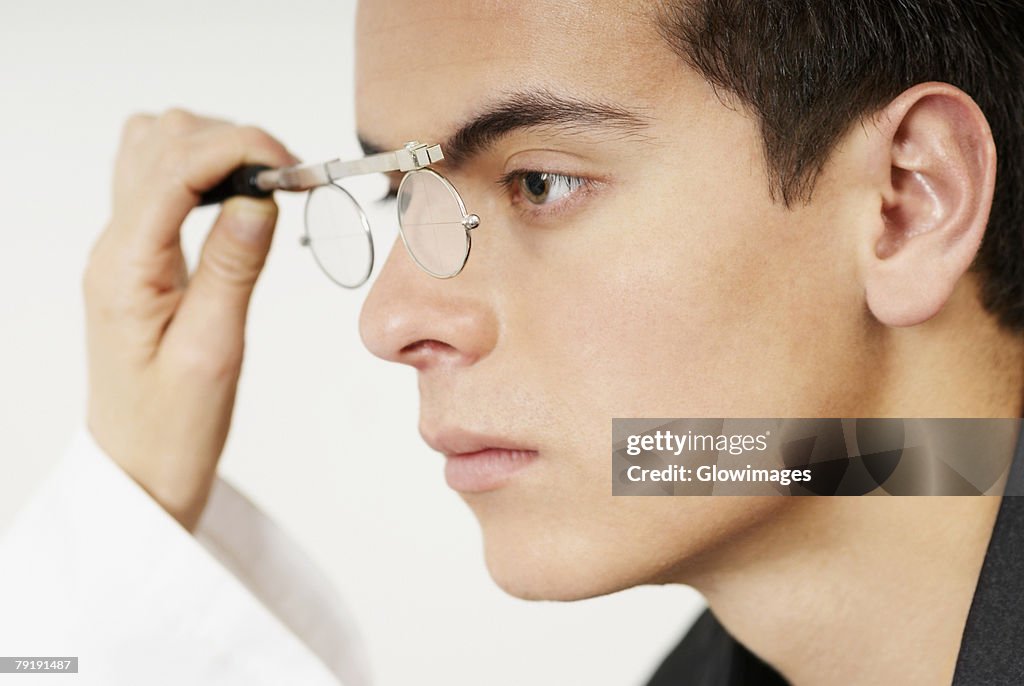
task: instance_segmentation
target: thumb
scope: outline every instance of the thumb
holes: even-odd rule
[[[277,205],[271,200],[261,200],[245,197],[235,197],[223,203],[221,211],[204,244],[198,264],[167,333],[168,337],[201,338],[213,348],[219,340],[233,349],[239,342],[243,333],[249,300],[270,248],[277,216]]]

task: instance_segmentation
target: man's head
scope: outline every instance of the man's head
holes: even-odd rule
[[[437,280],[420,271],[401,247],[392,251],[364,307],[361,333],[372,352],[419,370],[422,433],[433,446],[456,453],[481,444],[535,450],[538,456],[496,488],[463,494],[481,522],[489,568],[502,587],[524,597],[576,598],[688,575],[720,558],[731,543],[789,515],[803,499],[611,497],[610,428],[612,417],[865,416],[998,412],[985,400],[1021,386],[1021,342],[1011,327],[1024,328],[1024,209],[1021,205],[1022,138],[1009,119],[1024,106],[1020,82],[1024,53],[1009,11],[977,2],[969,17],[952,2],[858,2],[855,10],[828,2],[710,0],[691,3],[375,1],[361,5],[357,31],[357,120],[366,147],[392,149],[411,139],[443,143],[447,159],[439,167],[481,219],[467,267],[453,280]],[[970,388],[978,368],[960,362],[980,351],[1006,387]],[[997,176],[991,122],[1001,145],[998,194],[989,236],[985,237]],[[963,400],[934,404],[939,375]],[[976,102],[955,84],[987,97],[988,121]]]

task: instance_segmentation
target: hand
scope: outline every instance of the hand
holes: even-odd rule
[[[278,213],[272,199],[233,198],[225,202],[205,242],[198,265],[189,278],[180,243],[180,226],[201,195],[242,164],[290,165],[298,162],[283,145],[261,130],[171,110],[158,117],[137,114],[125,123],[115,170],[112,217],[93,248],[84,276],[89,370],[88,427],[99,446],[190,532],[195,527],[206,503],[229,428],[243,356],[245,322],[250,296],[269,249]]]

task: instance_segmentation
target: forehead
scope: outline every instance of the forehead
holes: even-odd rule
[[[367,0],[359,4],[356,33],[356,105],[359,130],[369,140],[386,147],[399,146],[406,140],[443,140],[464,120],[503,93],[539,89],[642,106],[654,98],[667,69],[679,70],[679,61],[658,34],[647,2],[530,0],[515,2],[489,0]]]

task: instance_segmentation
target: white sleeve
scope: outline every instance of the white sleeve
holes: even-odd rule
[[[143,684],[245,685],[364,686],[371,683],[361,640],[331,584],[285,534],[229,483],[218,476],[194,536],[190,534],[99,448],[85,426],[79,428],[65,454],[0,539],[0,656],[79,657],[79,674],[64,676],[62,683],[114,686]]]

